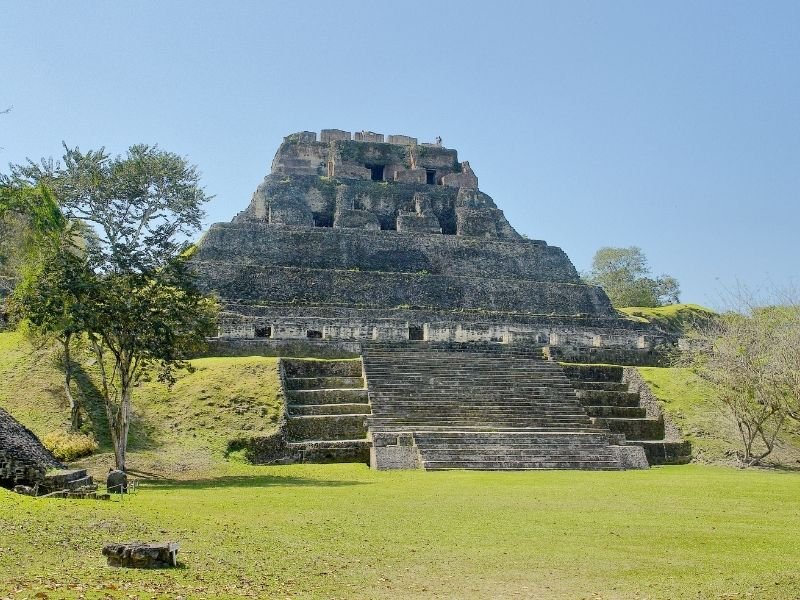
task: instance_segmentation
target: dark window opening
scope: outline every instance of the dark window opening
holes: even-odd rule
[[[255,326],[255,337],[260,338],[271,338],[271,327],[267,326]]]
[[[420,341],[424,341],[424,328],[420,326],[409,326],[409,340]]]
[[[317,330],[307,330],[306,334],[307,338],[312,339],[321,339],[322,337],[322,332]]]
[[[436,183],[436,172],[437,171],[428,169],[427,171],[426,169],[426,184],[432,185]]]
[[[323,213],[314,213],[314,223],[316,227],[333,227],[333,220],[332,215]]]
[[[365,164],[365,167],[371,171],[371,180],[376,181],[384,181],[384,165]]]

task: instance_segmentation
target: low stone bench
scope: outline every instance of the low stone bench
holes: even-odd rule
[[[177,566],[177,553],[179,549],[179,544],[174,542],[154,543],[146,543],[133,542],[129,543],[112,543],[104,546],[102,554],[107,557],[108,566],[134,568],[168,568]]]

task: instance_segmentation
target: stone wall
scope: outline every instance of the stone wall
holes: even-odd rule
[[[649,330],[643,331],[640,324],[616,319],[602,319],[587,317],[564,317],[511,314],[455,313],[445,311],[352,309],[308,306],[299,312],[295,307],[231,306],[221,315],[219,335],[223,338],[256,338],[258,332],[269,332],[269,340],[257,339],[253,342],[284,343],[289,340],[305,343],[310,331],[321,335],[320,340],[337,347],[342,344],[368,340],[391,341],[408,340],[413,329],[425,340],[447,342],[498,342],[545,347],[551,357],[571,355],[571,347],[584,347],[600,336],[604,344],[602,358],[612,360],[624,357],[626,364],[653,364],[661,355],[662,348],[669,347],[672,341],[667,335]]]
[[[217,262],[211,263],[198,261],[194,264],[201,275],[202,289],[207,292],[216,291],[224,298],[237,301],[282,304],[350,306],[357,307],[390,308],[403,306],[452,310],[488,310],[500,312],[577,315],[582,313],[611,316],[614,312],[604,293],[596,287],[583,284],[577,284],[508,279],[495,279],[427,274],[389,273],[365,271],[317,270],[292,267],[277,267]]]
[[[439,220],[443,235],[469,235],[514,240],[522,239],[488,195],[480,191],[424,184],[425,170],[406,172],[415,178],[384,184],[361,180],[348,180],[310,175],[268,176],[257,189],[248,208],[235,217],[234,223],[250,222],[323,227],[335,226],[334,217],[339,210],[364,210],[374,214],[382,230],[396,230],[399,213],[418,212],[416,197],[420,194],[424,195],[428,208],[425,212],[433,215]]]
[[[523,240],[513,243],[497,240],[481,240],[416,232],[376,231],[354,231],[342,229],[285,227],[254,223],[214,224],[201,241],[196,258],[197,262],[248,263],[302,268],[438,274],[494,279],[499,277],[578,284],[580,280],[575,268],[561,249],[538,241]]]

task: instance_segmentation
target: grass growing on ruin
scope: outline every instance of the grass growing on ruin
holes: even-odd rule
[[[149,483],[122,503],[34,499],[0,490],[0,597],[37,597],[188,598],[228,597],[387,598],[428,597],[463,598],[794,598],[800,596],[800,544],[796,535],[800,528],[800,474],[735,469],[697,465],[624,472],[477,473],[374,472],[361,465],[311,465],[280,467],[232,466],[227,476],[197,481]],[[179,540],[183,568],[167,571],[112,570],[99,555],[103,542],[131,540]]]
[[[629,307],[618,309],[622,313],[631,319],[656,325],[669,332],[677,333],[694,324],[700,324],[717,314],[713,311],[697,304],[672,304],[659,307]]]
[[[223,357],[192,360],[193,372],[180,371],[174,387],[170,389],[155,380],[146,380],[134,392],[134,413],[130,435],[131,469],[146,472],[154,472],[172,477],[193,476],[213,471],[221,460],[229,441],[243,435],[263,434],[274,430],[280,414],[279,380],[276,358],[254,357]],[[4,332],[0,337],[0,405],[42,438],[55,431],[66,431],[69,423],[69,411],[55,354],[52,350],[33,347],[20,332]],[[113,461],[105,414],[96,391],[98,381],[91,359],[83,360],[78,380],[81,398],[86,402],[90,419],[90,426],[100,445],[99,453],[76,463],[98,473],[104,473]]]

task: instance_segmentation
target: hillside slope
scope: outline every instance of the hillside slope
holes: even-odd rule
[[[666,414],[677,425],[684,437],[692,443],[693,460],[707,463],[736,464],[736,452],[741,446],[736,426],[724,407],[717,400],[713,388],[686,369],[674,368],[638,367],[639,371],[661,404]],[[765,464],[787,468],[800,468],[800,426],[791,422],[786,428],[773,453],[766,459]]]
[[[212,470],[222,460],[229,441],[243,435],[269,432],[275,428],[280,415],[279,379],[276,359],[260,357],[223,357],[191,360],[194,372],[179,372],[177,382],[171,390],[155,380],[143,382],[134,392],[134,410],[130,438],[130,466],[132,470],[173,477],[201,475]],[[0,332],[0,406],[42,438],[53,431],[68,430],[69,411],[55,352],[51,349],[36,348],[19,332]],[[83,354],[77,379],[79,394],[87,408],[90,427],[101,444],[98,453],[77,463],[88,467],[99,475],[114,463],[105,415],[97,394],[97,378],[89,355]]]
[[[695,304],[673,304],[654,308],[646,307],[629,307],[617,309],[630,319],[640,322],[650,323],[669,333],[679,335],[693,324],[700,324],[714,317],[717,313],[705,307]]]

